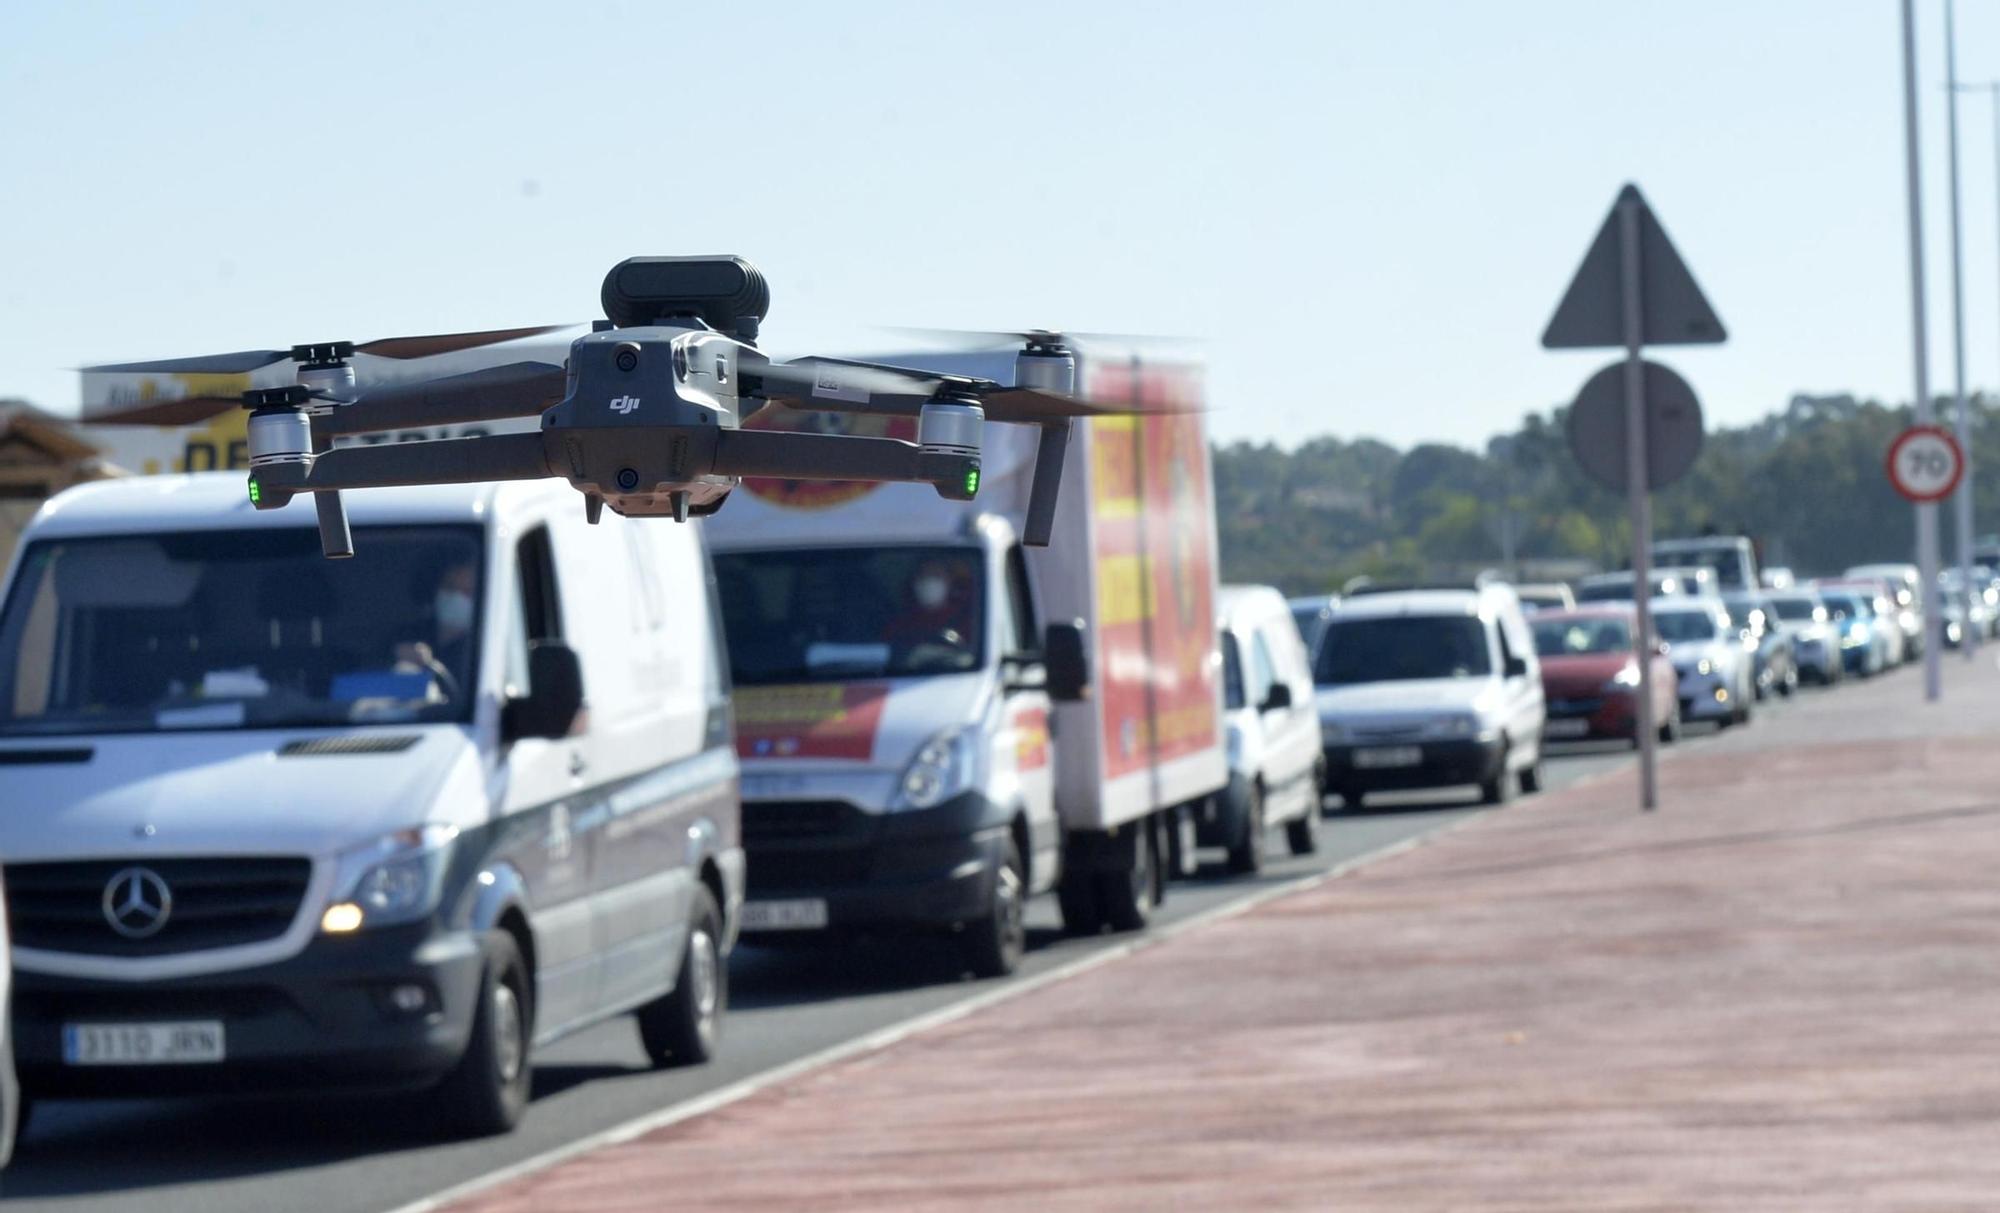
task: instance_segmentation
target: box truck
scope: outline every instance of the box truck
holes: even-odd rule
[[[1095,417],[1073,423],[1049,547],[1021,543],[1038,435],[1025,427],[987,425],[983,487],[973,503],[943,502],[929,486],[747,480],[709,525],[733,673],[749,888],[742,924],[750,935],[928,929],[957,934],[973,972],[1003,975],[1021,958],[1025,898],[1055,888],[1068,930],[1141,929],[1162,895],[1168,869],[1192,861],[1194,811],[1228,784],[1215,603],[1217,571],[1214,509],[1195,367],[1077,349],[1077,384],[1085,396],[1177,407],[1136,416]],[[811,414],[771,408],[747,421],[750,426],[819,427],[911,437],[915,420]],[[1016,383],[1015,353],[892,355],[883,361]]]

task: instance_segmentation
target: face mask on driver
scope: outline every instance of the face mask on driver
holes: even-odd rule
[[[462,591],[441,588],[437,593],[434,602],[434,616],[440,628],[455,631],[469,631],[473,621],[474,605],[472,597]]]
[[[945,579],[941,577],[926,577],[918,580],[914,586],[914,595],[919,605],[927,609],[936,609],[944,604],[948,596],[949,588]]]

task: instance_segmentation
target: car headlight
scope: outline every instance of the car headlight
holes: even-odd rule
[[[1702,658],[1696,664],[1695,669],[1697,674],[1701,676],[1707,676],[1715,673],[1715,666],[1713,660],[1706,658]]]
[[[322,917],[322,931],[340,934],[360,927],[408,922],[427,916],[436,906],[450,849],[459,832],[456,826],[434,824],[390,833],[345,853],[338,860],[334,884],[335,898]]]
[[[1640,671],[1637,665],[1626,665],[1605,684],[1603,690],[1612,694],[1637,687],[1640,682]]]
[[[895,807],[915,809],[931,808],[975,785],[977,781],[977,766],[980,750],[978,733],[971,729],[961,728],[939,733],[919,748],[899,780]]]
[[[1436,718],[1431,725],[1431,731],[1434,735],[1457,738],[1473,736],[1478,730],[1478,725],[1474,716],[1455,714]]]

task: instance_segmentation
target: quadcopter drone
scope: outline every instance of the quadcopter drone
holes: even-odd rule
[[[979,490],[982,422],[989,420],[1041,427],[1022,541],[1038,547],[1049,543],[1071,422],[1078,417],[1143,411],[1136,402],[1092,402],[1076,398],[1076,357],[1059,333],[1023,332],[1014,384],[820,356],[775,363],[754,345],[770,299],[763,274],[741,257],[632,257],[611,269],[600,292],[606,318],[572,343],[565,365],[528,361],[357,392],[351,360],[357,353],[409,358],[545,332],[552,328],[354,343],[341,342],[96,368],[103,371],[235,374],[289,359],[296,367],[296,384],[247,391],[250,501],[259,510],[282,508],[301,492],[314,494],[324,555],[352,556],[352,539],[340,493],[347,489],[564,477],[583,494],[593,524],[606,504],[619,515],[687,518],[715,512],[741,477],[929,483],[946,500],[972,500]],[[759,409],[775,406],[802,410],[914,416],[918,440],[740,428]],[[365,446],[333,446],[340,435],[540,416],[539,431]]]

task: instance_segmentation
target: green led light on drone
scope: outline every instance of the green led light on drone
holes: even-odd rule
[[[980,470],[976,466],[965,473],[965,491],[968,496],[976,495],[979,486],[980,476]]]
[[[255,476],[248,479],[248,494],[250,502],[254,506],[261,502],[261,487]]]

